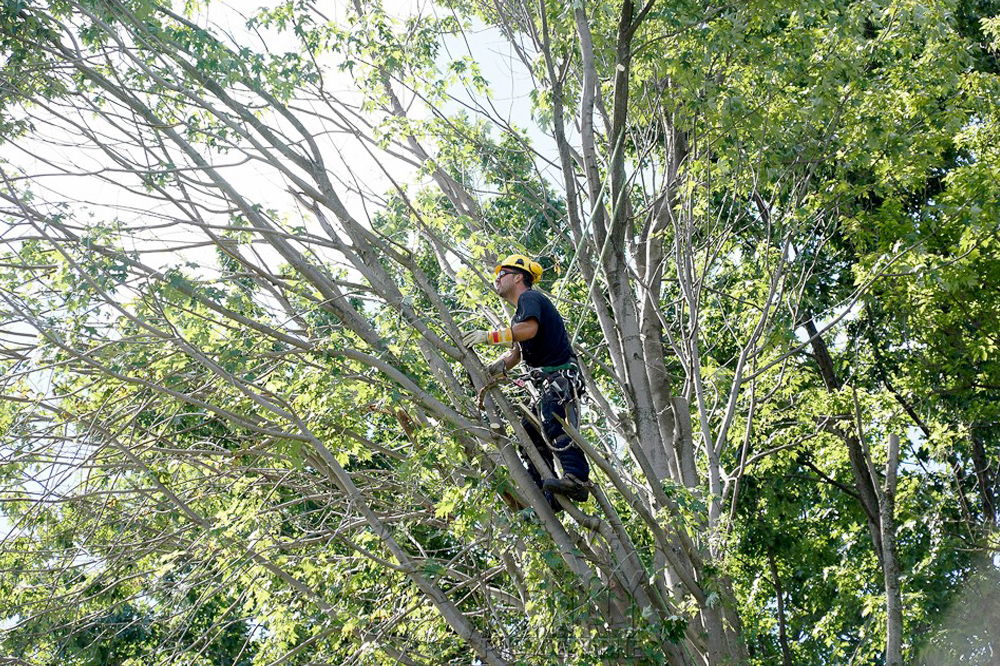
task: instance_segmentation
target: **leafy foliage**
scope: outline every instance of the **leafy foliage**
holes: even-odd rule
[[[242,16],[220,4],[145,0],[6,1],[0,11],[2,227],[0,449],[2,643],[4,653],[31,664],[608,663],[978,663],[997,645],[956,600],[993,587],[998,463],[998,134],[998,27],[995,1],[748,3],[477,3],[455,0],[399,18],[379,3],[350,3],[328,15],[309,2],[280,2]],[[467,327],[500,325],[510,317],[490,287],[494,258],[515,250],[538,257],[589,378],[581,435],[595,470],[594,499],[554,515],[518,461],[522,390],[490,385],[478,356],[459,343]],[[518,128],[496,110],[492,64],[460,46],[501,35],[536,127]]]

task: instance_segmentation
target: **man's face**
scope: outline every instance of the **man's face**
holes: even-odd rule
[[[495,288],[499,296],[505,298],[513,290],[518,277],[517,272],[509,269],[501,269],[495,279]]]

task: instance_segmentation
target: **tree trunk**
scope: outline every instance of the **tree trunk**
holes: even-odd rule
[[[884,492],[880,496],[883,556],[882,560],[886,598],[886,666],[902,666],[902,600],[900,578],[900,569],[897,555],[895,525],[895,501],[899,455],[899,437],[893,433],[889,438],[889,448]]]
[[[860,503],[865,514],[876,554],[881,563],[883,550],[878,493],[874,481],[871,476],[867,459],[862,444],[853,428],[837,428],[833,431],[841,437],[847,446],[852,473],[854,477]],[[842,384],[836,373],[832,357],[811,316],[804,324],[807,331],[813,352],[813,357],[826,387],[832,393],[842,389]]]
[[[974,423],[969,437],[972,448],[972,456],[977,482],[981,497],[983,515],[987,525],[996,526],[997,517],[995,487],[996,483],[996,475],[988,461],[985,445],[980,436],[976,432]]]
[[[770,545],[768,548],[768,559],[772,577],[772,581],[775,591],[778,615],[779,643],[782,654],[782,661],[784,666],[793,666],[790,649],[789,650],[787,635],[787,626],[784,607],[784,595],[773,549]]]

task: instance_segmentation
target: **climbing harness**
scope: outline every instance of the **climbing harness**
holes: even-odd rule
[[[575,359],[563,365],[537,368],[531,368],[526,374],[538,393],[539,398],[547,392],[551,392],[557,398],[557,404],[564,404],[572,399],[578,400],[585,391],[585,384],[582,373]]]
[[[539,427],[543,421],[542,408],[545,396],[551,395],[557,405],[565,405],[566,421],[574,424],[578,415],[574,413],[586,389],[585,378],[575,358],[563,365],[531,368],[519,376],[510,377],[505,373],[492,378],[478,391],[477,400],[480,411],[485,410],[484,399],[487,391],[507,379],[520,388],[527,390],[532,399],[530,408],[522,407],[523,411],[531,414]],[[565,446],[560,446],[550,441],[544,432],[544,428],[538,427],[539,432],[551,451],[559,452],[574,445],[571,439]]]
[[[558,455],[570,448],[577,445],[569,434],[565,432],[553,442],[545,431],[544,423],[543,404],[550,395],[555,404],[564,406],[564,417],[556,418],[577,428],[579,414],[578,407],[582,397],[586,396],[586,385],[585,378],[575,358],[566,364],[555,366],[532,368],[517,376],[511,376],[505,373],[490,378],[478,393],[478,404],[480,411],[485,411],[484,401],[486,392],[505,380],[509,380],[512,384],[528,393],[530,397],[530,405],[526,405],[522,399],[512,399],[513,404],[534,427],[550,451]],[[593,481],[582,481],[576,480],[580,487],[592,493],[594,486]],[[490,427],[500,427],[498,423]]]
[[[575,425],[578,421],[577,411],[581,395],[585,392],[585,384],[582,373],[575,359],[560,366],[531,368],[526,375],[534,388],[534,398],[531,408],[539,424],[544,422],[542,410],[546,397],[551,396],[557,405],[563,405],[567,422]],[[575,445],[571,438],[566,435],[566,443],[561,445],[550,439],[541,426],[537,429],[550,450],[557,453]]]

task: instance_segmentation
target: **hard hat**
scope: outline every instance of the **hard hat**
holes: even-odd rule
[[[533,281],[538,281],[541,277],[543,273],[543,268],[539,263],[522,254],[511,254],[504,258],[495,268],[495,274],[499,273],[501,269],[505,267],[514,268],[526,271],[531,275]]]

